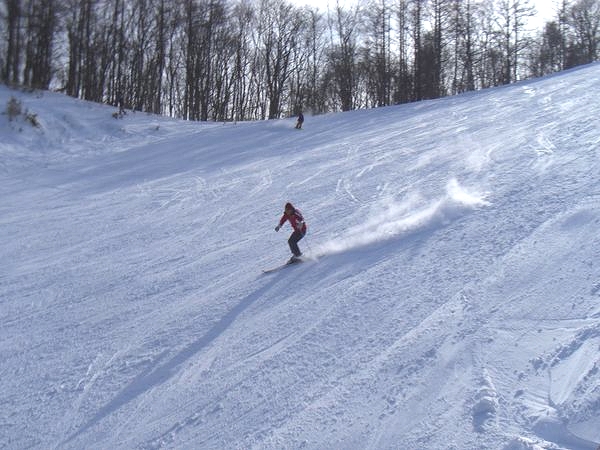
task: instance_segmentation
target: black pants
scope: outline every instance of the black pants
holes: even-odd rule
[[[304,237],[304,233],[301,232],[296,230],[291,235],[288,241],[288,242],[290,249],[294,255],[294,256],[298,257],[302,255],[302,254],[298,246],[298,242]]]

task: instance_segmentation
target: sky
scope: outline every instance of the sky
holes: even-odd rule
[[[600,177],[600,89],[599,63],[545,78],[437,100],[318,116],[307,115],[301,131],[292,119],[234,123],[188,122],[133,111],[114,119],[115,108],[82,101],[51,92],[27,92],[0,86],[0,106],[15,98],[25,112],[12,119],[0,114],[0,448],[5,449],[355,449],[411,449],[596,450],[600,443]],[[305,262],[264,273],[288,261],[290,225],[274,231],[287,201],[301,209],[309,231],[299,243]],[[34,114],[39,125],[35,128],[27,117]]]

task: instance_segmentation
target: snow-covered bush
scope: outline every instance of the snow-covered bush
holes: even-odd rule
[[[26,121],[36,128],[40,126],[36,113],[32,113],[27,110],[23,111],[23,107],[21,101],[17,99],[12,95],[7,104],[6,109],[6,113],[8,117],[11,122],[18,118],[18,117],[22,115]]]
[[[22,113],[22,106],[21,102],[17,99],[14,97],[12,95],[8,102],[6,108],[6,114],[8,115],[9,121],[12,121]]]

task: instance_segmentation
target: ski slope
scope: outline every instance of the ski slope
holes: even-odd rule
[[[122,120],[111,117],[114,109],[51,93],[25,93],[0,86],[0,110],[13,95],[41,124],[36,129],[22,116],[10,123],[6,114],[0,115],[0,449],[497,449],[512,450],[557,449],[596,450],[600,444],[600,74],[599,64],[541,79],[434,101],[306,118],[303,131],[294,130],[295,119],[249,123],[191,123],[131,111]],[[287,200],[302,210],[310,230],[299,246],[312,260],[271,274],[261,272],[288,260],[288,224],[278,234],[274,230]]]

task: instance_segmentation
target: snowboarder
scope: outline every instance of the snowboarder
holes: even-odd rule
[[[278,224],[274,230],[278,232],[285,222],[289,221],[293,229],[293,232],[288,240],[289,247],[293,254],[289,262],[297,262],[302,254],[298,246],[298,242],[305,236],[307,229],[306,223],[305,223],[301,212],[288,202],[285,206],[284,212]]]
[[[304,117],[302,112],[300,112],[298,116],[297,123],[295,127],[297,129],[301,129],[304,121]]]

